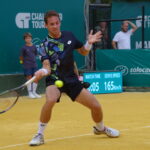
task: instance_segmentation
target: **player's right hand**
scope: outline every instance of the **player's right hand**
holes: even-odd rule
[[[36,76],[36,80],[38,81],[44,76],[45,76],[44,72],[40,69],[37,71],[36,71],[34,75]]]
[[[101,31],[95,32],[97,33],[93,34],[93,30],[91,30],[89,35],[88,36],[88,43],[90,44],[94,44],[95,42],[99,42],[100,41],[102,36],[102,32]]]

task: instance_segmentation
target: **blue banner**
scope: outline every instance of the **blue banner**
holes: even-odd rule
[[[95,94],[104,93],[118,93],[122,92],[122,73],[120,72],[93,72],[89,73],[85,73],[83,74],[83,78],[84,82],[89,82],[91,84],[89,88],[88,89],[91,93]]]

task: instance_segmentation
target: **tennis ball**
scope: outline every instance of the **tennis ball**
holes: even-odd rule
[[[55,85],[59,88],[63,87],[64,84],[63,81],[59,80],[56,80],[55,83]]]
[[[21,60],[18,62],[21,64],[23,64],[23,61]]]

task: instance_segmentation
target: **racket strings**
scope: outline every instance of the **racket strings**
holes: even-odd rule
[[[0,112],[4,111],[12,107],[10,106],[14,106],[13,105],[16,101],[18,97],[18,93],[16,91],[13,91],[0,95]]]

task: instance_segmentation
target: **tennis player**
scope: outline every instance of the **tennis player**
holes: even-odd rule
[[[84,44],[77,39],[71,32],[65,31],[61,31],[60,28],[61,24],[58,12],[52,11],[46,12],[44,17],[45,25],[48,31],[48,35],[44,41],[41,45],[41,53],[42,55],[41,60],[44,68],[39,69],[35,74],[36,80],[40,80],[42,77],[46,76],[46,101],[41,111],[39,126],[37,133],[29,143],[30,146],[35,146],[39,145],[44,144],[44,131],[51,117],[52,110],[56,102],[58,102],[61,96],[61,93],[64,92],[69,96],[72,101],[79,103],[90,109],[91,111],[92,118],[95,123],[93,130],[95,134],[105,134],[110,137],[118,137],[120,133],[118,130],[110,128],[105,126],[103,122],[103,115],[101,106],[95,97],[86,89],[82,85],[74,71],[74,65],[73,52],[75,48],[81,55],[88,55],[92,47],[93,43],[100,41],[101,37],[102,37],[101,32],[93,33],[91,30],[90,35],[89,33],[87,42]],[[53,84],[57,79],[64,81],[64,85],[62,88],[58,88]]]
[[[36,71],[37,71],[37,66],[36,59],[37,53],[37,49],[35,45],[33,45],[32,41],[32,37],[31,33],[28,32],[23,35],[23,36],[25,43],[26,44],[22,47],[21,52],[20,61],[23,66],[24,74],[27,80],[31,79]],[[38,82],[34,82],[32,83],[31,83],[27,85],[27,89],[29,97],[30,98],[41,98],[41,97],[38,93],[37,95],[36,89],[37,91]]]

